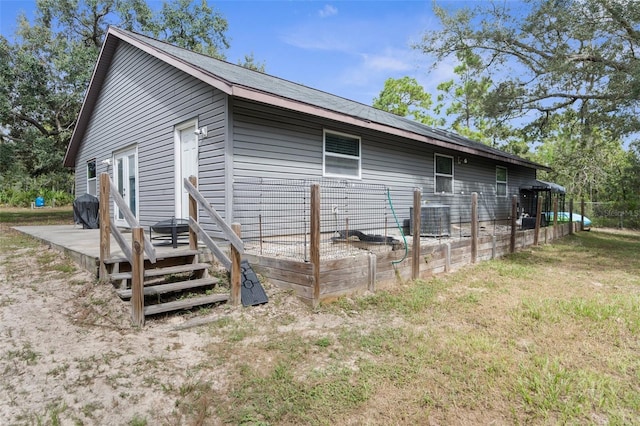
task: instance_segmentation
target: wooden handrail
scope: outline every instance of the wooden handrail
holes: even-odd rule
[[[117,187],[116,186],[112,179],[109,176],[110,193],[114,200],[118,208],[123,215],[126,222],[132,228],[139,226],[139,225],[137,220],[116,188],[115,192],[113,189]]]
[[[105,261],[111,256],[110,251],[110,236],[113,235],[116,241],[126,257],[130,262],[132,261],[133,253],[122,234],[117,228],[110,213],[109,203],[111,196],[129,225],[133,229],[140,227],[139,223],[131,211],[118,191],[112,191],[116,186],[107,173],[101,173],[100,178],[100,266],[99,275],[101,280],[106,279],[108,275]],[[152,263],[156,263],[157,258],[155,249],[150,242],[147,236],[143,234],[144,243],[144,251]]]
[[[236,235],[232,229],[202,195],[191,183],[186,177],[184,180],[184,187],[189,193],[208,214],[210,217],[221,230],[226,238],[240,254],[244,254],[244,246],[242,240]]]
[[[205,230],[192,218],[190,216],[189,223],[190,227],[218,259],[228,271],[231,271],[231,261],[224,253],[207,234]]]
[[[241,277],[242,273],[241,260],[244,247],[241,238],[241,225],[238,223],[233,223],[230,227],[220,216],[215,209],[211,206],[197,189],[197,178],[192,176],[184,180],[184,186],[189,194],[189,233],[190,245],[192,248],[197,247],[197,238],[199,237],[230,273],[230,282],[231,286],[229,302],[234,306],[238,306],[241,302]],[[222,230],[231,244],[230,251],[230,258],[219,248],[215,242],[198,223],[198,205],[202,207]]]
[[[109,176],[110,192],[119,210],[123,215],[127,223],[132,229],[141,226],[137,220],[118,191],[112,191],[116,186],[112,179]],[[144,243],[144,251],[152,263],[156,263],[156,251],[146,234],[143,234]],[[111,224],[112,234],[117,237],[114,231],[117,228]],[[132,260],[131,255],[127,256],[130,261]],[[120,248],[122,248],[122,246],[119,241]],[[131,253],[130,249],[128,253]]]
[[[111,233],[118,244],[123,253],[128,260],[131,261],[133,257],[133,254],[131,249],[125,240],[123,235],[119,229],[115,225],[113,222],[113,218],[110,217],[110,225]]]

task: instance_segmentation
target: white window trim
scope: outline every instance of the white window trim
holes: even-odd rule
[[[322,159],[323,177],[335,177],[351,179],[361,179],[362,169],[361,163],[362,155],[362,144],[361,137],[355,135],[329,130],[323,128],[323,154]],[[328,153],[326,150],[326,134],[331,134],[356,139],[358,142],[358,148],[359,156],[357,157],[349,155],[334,153]],[[357,176],[353,175],[338,174],[326,172],[326,159],[327,155],[331,157],[342,158],[357,160],[358,164],[358,171]]]
[[[88,160],[86,164],[86,193],[88,193],[92,195],[97,196],[99,192],[97,176],[98,176],[97,169],[97,162],[96,158],[91,158],[93,159]],[[89,165],[92,161],[94,164],[94,169],[95,175],[93,178],[89,178]],[[94,181],[95,183],[95,194],[91,194],[89,191],[89,185],[90,181]]]
[[[454,175],[455,171],[454,158],[453,156],[435,153],[433,161],[434,179],[433,183],[434,187],[434,194],[447,195],[453,195],[455,192],[455,179]],[[437,157],[442,157],[451,159],[451,166],[452,164],[451,170],[452,170],[450,175],[447,174],[437,173],[437,167],[436,163],[437,161]],[[438,192],[436,182],[438,176],[446,177],[450,177],[452,182],[451,187],[451,192]]]
[[[506,167],[500,166],[496,166],[496,196],[499,197],[507,197],[508,195],[508,168]],[[498,169],[504,169],[505,173],[506,179],[505,181],[499,181],[498,179],[498,175],[497,173]],[[505,194],[503,195],[499,195],[498,192],[498,188],[499,184],[504,184],[505,186]]]

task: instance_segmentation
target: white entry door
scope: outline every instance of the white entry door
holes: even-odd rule
[[[138,179],[137,151],[135,147],[128,150],[119,152],[114,155],[114,182],[118,191],[133,214],[137,219],[138,215],[137,183]],[[117,226],[129,227],[124,216],[116,204],[114,207],[115,222]]]
[[[189,216],[188,192],[184,189],[183,180],[192,176],[198,176],[198,138],[195,132],[197,124],[194,120],[176,128],[176,176],[177,180],[176,185],[176,206],[175,217],[187,219]]]

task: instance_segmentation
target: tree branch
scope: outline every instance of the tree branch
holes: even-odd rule
[[[27,142],[23,139],[14,137],[7,134],[0,134],[0,140],[5,139],[15,142],[22,143]]]
[[[52,132],[47,130],[43,125],[36,120],[22,114],[16,113],[11,113],[16,119],[30,123],[32,125],[38,129],[39,132],[45,136],[54,136],[59,134],[61,132],[57,131]]]

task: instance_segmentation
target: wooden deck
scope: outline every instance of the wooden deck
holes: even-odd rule
[[[19,226],[13,228],[18,231],[31,236],[39,240],[45,244],[55,249],[63,252],[84,268],[97,276],[99,268],[99,256],[100,252],[99,229],[84,229],[79,225],[51,225],[49,226]],[[111,257],[124,257],[112,235],[111,240]],[[155,250],[160,254],[174,250],[170,245],[157,245]],[[188,248],[188,245],[179,245],[177,249],[183,249]],[[124,238],[131,238],[131,234],[127,233]]]

